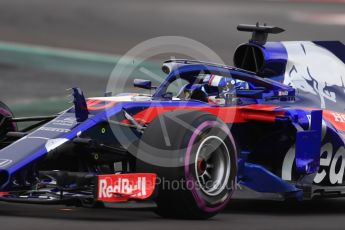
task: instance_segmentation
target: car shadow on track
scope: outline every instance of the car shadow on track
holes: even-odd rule
[[[4,217],[8,216],[15,217],[33,218],[56,219],[87,221],[123,221],[127,222],[138,221],[149,221],[161,219],[152,209],[94,209],[59,206],[30,205],[24,204],[0,203],[0,216]],[[231,214],[262,215],[280,215],[284,216],[303,215],[320,215],[345,214],[345,199],[325,199],[323,200],[316,200],[300,202],[287,202],[256,200],[232,200],[227,208],[223,212],[224,215]]]
[[[84,221],[96,222],[97,221],[128,221],[132,222],[135,221],[147,221],[159,218],[151,209],[99,209],[83,208],[69,207],[58,205],[59,206],[51,205],[47,206],[43,205],[14,204],[12,203],[4,203],[0,202],[0,217],[9,216],[14,217],[35,218],[54,219],[58,219]]]
[[[227,208],[223,211],[224,213],[245,214],[251,214],[255,215],[259,214],[268,215],[314,215],[337,214],[345,214],[345,199],[342,198],[332,199],[318,199],[307,201],[297,202],[299,201],[278,201],[256,200],[232,200]]]

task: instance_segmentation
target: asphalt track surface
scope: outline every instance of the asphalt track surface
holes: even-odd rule
[[[140,42],[153,37],[167,35],[185,36],[199,41],[210,47],[224,59],[226,63],[231,64],[232,53],[238,44],[247,40],[249,34],[235,32],[235,26],[240,23],[252,23],[259,21],[284,27],[288,30],[283,34],[270,37],[274,40],[345,40],[343,21],[335,16],[345,14],[345,5],[326,3],[292,3],[288,1],[234,1],[218,0],[190,1],[128,0],[124,1],[106,0],[58,0],[0,0],[0,40],[101,52],[121,55]],[[345,229],[345,200],[341,199],[323,200],[300,203],[286,203],[266,201],[234,200],[225,211],[208,221],[166,220],[157,216],[150,210],[102,210],[74,208],[59,206],[41,206],[0,203],[0,229],[157,229],[308,229]],[[11,105],[24,104],[30,107],[30,103],[34,102],[39,105],[41,100],[60,98],[66,94],[65,89],[75,85],[81,86],[90,95],[102,94],[108,79],[99,77],[72,75],[21,67],[4,65],[0,63],[0,97]],[[322,15],[335,20],[319,20]],[[39,112],[35,106],[30,112]]]
[[[220,214],[209,220],[202,221],[198,220],[184,220],[164,219],[159,217],[151,210],[124,210],[122,209],[110,210],[74,208],[61,206],[51,206],[29,205],[12,204],[0,203],[0,219],[1,229],[14,229],[18,230],[39,229],[47,229],[51,230],[60,229],[131,229],[141,230],[152,229],[176,230],[193,229],[208,230],[234,229],[238,230],[245,229],[266,230],[270,229],[275,230],[279,229],[304,230],[308,229],[321,230],[344,229],[345,215],[345,200],[339,200],[316,201],[301,203],[287,203],[268,201],[235,200],[230,203],[229,207]]]

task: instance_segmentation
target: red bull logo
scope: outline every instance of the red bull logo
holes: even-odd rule
[[[98,176],[98,200],[102,201],[113,202],[119,202],[126,201],[129,199],[140,199],[140,200],[149,198],[152,194],[155,188],[156,176],[155,174],[141,173],[136,174],[118,174],[102,175]]]

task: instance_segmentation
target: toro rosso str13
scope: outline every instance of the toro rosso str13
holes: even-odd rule
[[[239,46],[234,55],[234,67],[188,60],[172,60],[165,62],[162,69],[167,75],[158,87],[152,87],[150,80],[134,79],[134,86],[145,89],[155,89],[153,94],[124,94],[86,99],[79,88],[73,88],[74,106],[54,116],[16,118],[5,104],[0,104],[0,200],[6,202],[73,205],[91,207],[108,207],[114,204],[131,202],[137,204],[148,202],[156,203],[156,212],[164,217],[206,219],[218,213],[227,205],[236,187],[244,188],[264,196],[272,195],[284,199],[306,200],[317,196],[326,197],[336,197],[345,195],[344,173],[345,163],[345,117],[344,108],[345,46],[340,42],[267,42],[267,34],[280,33],[283,29],[264,25],[240,25],[237,30],[252,32],[252,39],[247,43]],[[32,122],[26,128],[19,130],[16,125],[21,122]]]

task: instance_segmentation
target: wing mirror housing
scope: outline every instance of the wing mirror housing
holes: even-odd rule
[[[134,79],[133,83],[134,87],[145,89],[152,89],[156,87],[152,87],[152,82],[150,80],[140,79]]]

